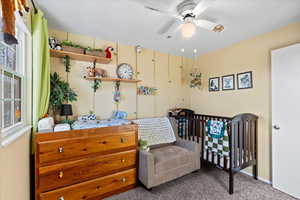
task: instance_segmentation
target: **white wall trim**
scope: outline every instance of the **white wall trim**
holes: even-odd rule
[[[25,127],[17,131],[13,134],[9,135],[8,136],[3,138],[1,141],[1,147],[5,147],[7,146],[20,137],[26,133],[29,132],[32,126],[30,124],[29,126],[25,126]]]
[[[265,178],[258,177],[258,181],[259,180],[265,183],[272,185],[272,181],[264,179]],[[252,177],[253,176],[252,173],[247,172],[244,170],[242,170],[241,173],[245,174]]]

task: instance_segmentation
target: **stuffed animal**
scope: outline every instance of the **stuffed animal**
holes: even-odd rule
[[[91,77],[107,77],[107,71],[103,69],[99,68],[87,67],[88,71],[89,69],[88,74],[88,76]]]
[[[106,57],[107,58],[111,59],[112,57],[112,51],[114,51],[113,47],[109,47],[111,46],[108,47],[105,49]]]

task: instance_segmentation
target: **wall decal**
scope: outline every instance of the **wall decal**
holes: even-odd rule
[[[157,91],[157,88],[152,87],[140,86],[139,88],[138,86],[137,93],[139,95],[156,95]]]

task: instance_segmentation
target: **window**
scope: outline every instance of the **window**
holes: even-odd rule
[[[25,33],[17,29],[16,34],[18,41],[18,45],[8,45],[2,41],[0,41],[0,127],[2,139],[13,134],[21,128],[25,127],[25,118],[24,107],[26,98],[25,93],[26,89],[25,74],[25,67],[26,63],[25,54]]]

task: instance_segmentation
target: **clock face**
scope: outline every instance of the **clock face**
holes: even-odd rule
[[[123,63],[119,65],[117,69],[117,74],[119,78],[124,79],[132,79],[133,77],[133,71],[132,67],[129,64]]]

